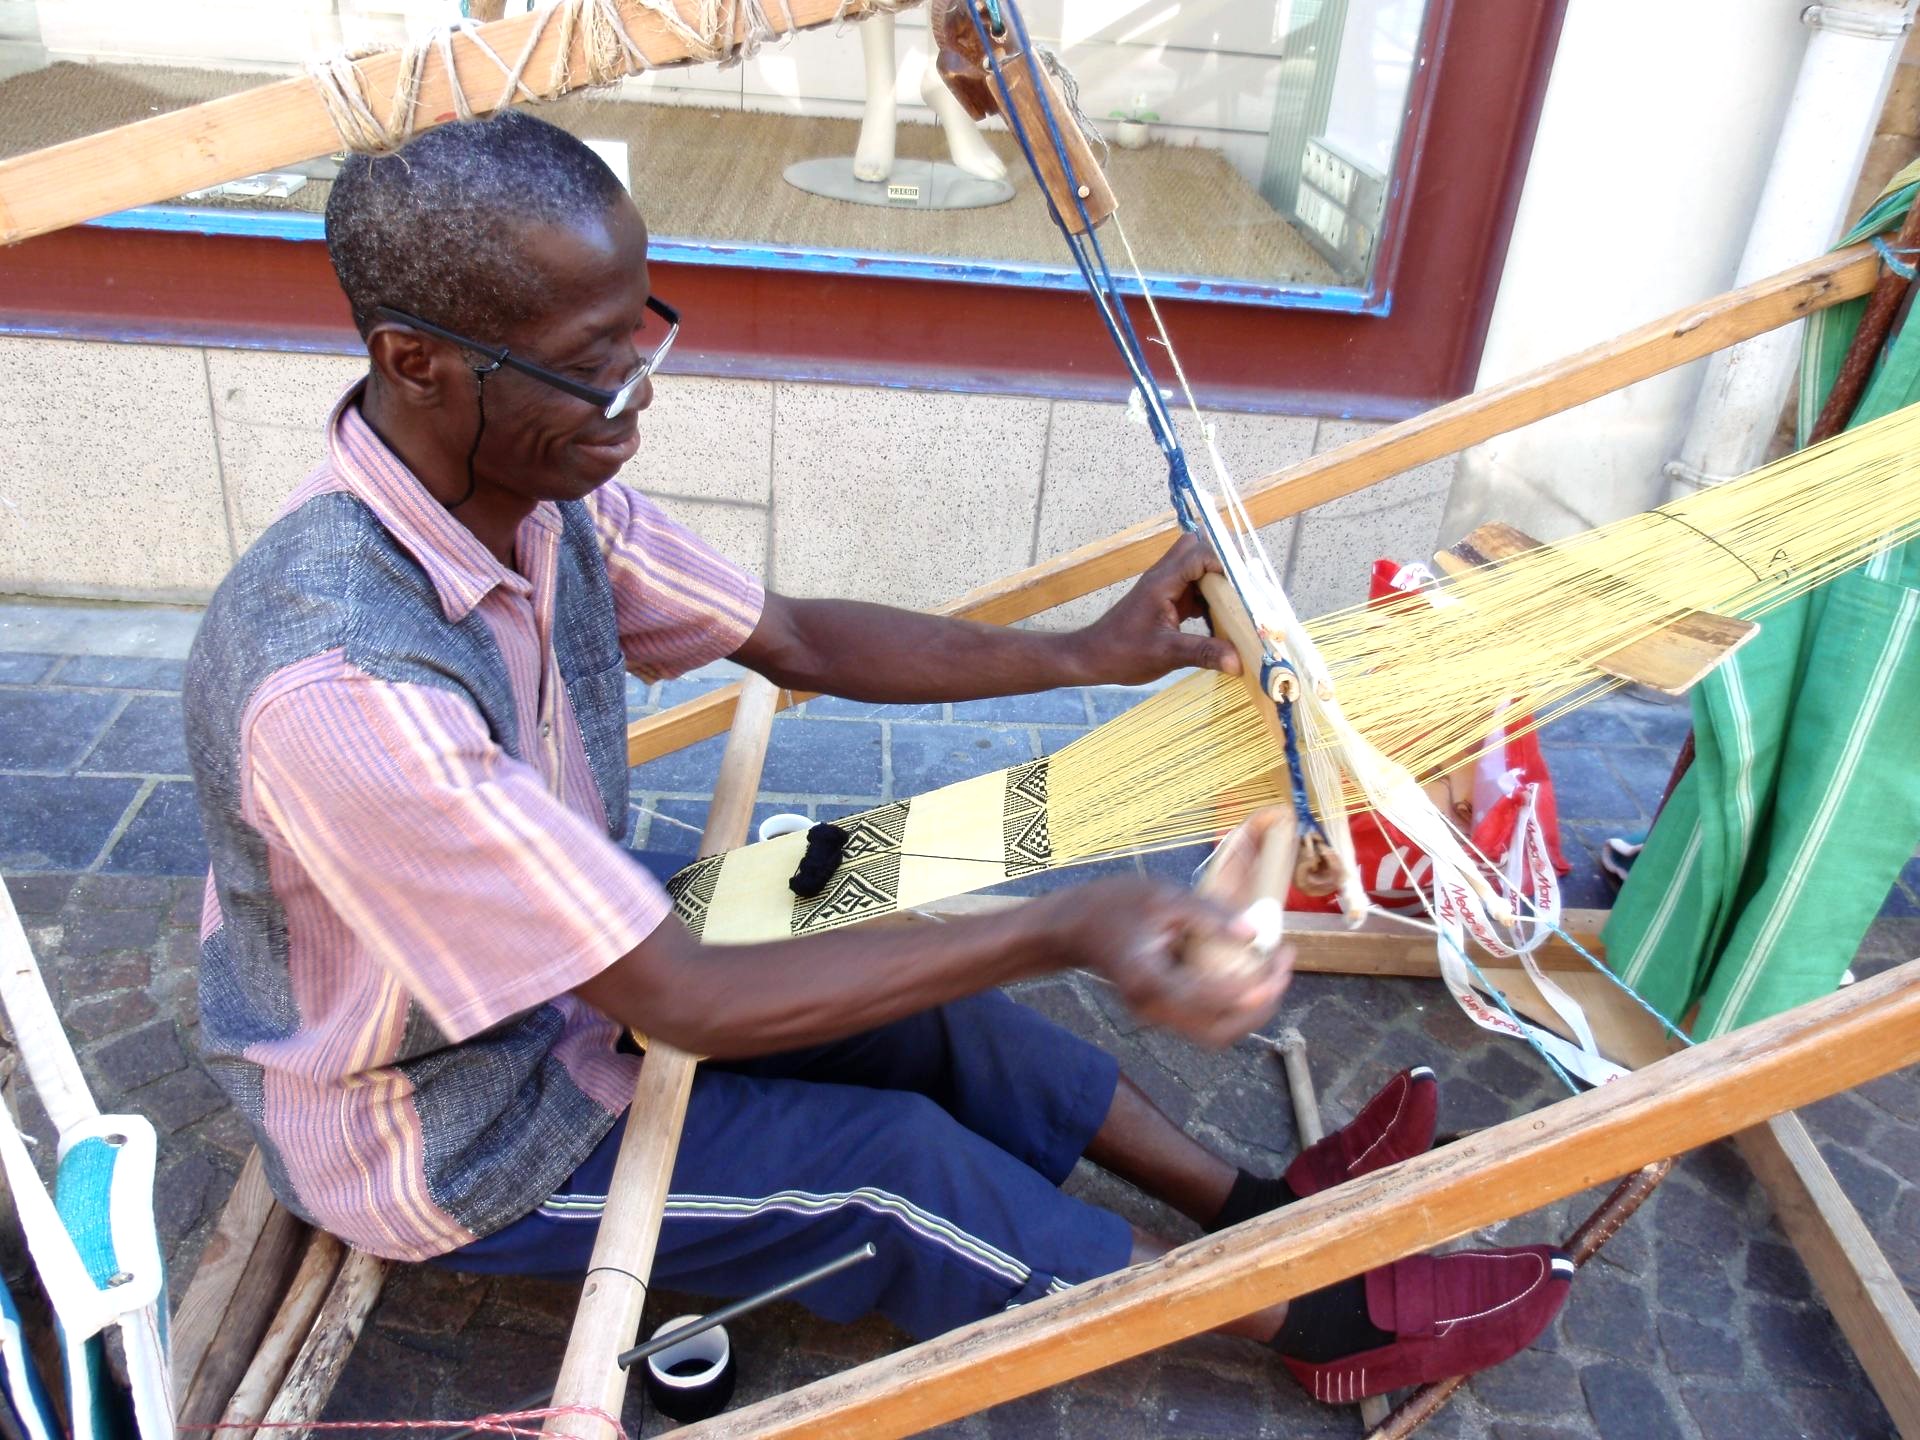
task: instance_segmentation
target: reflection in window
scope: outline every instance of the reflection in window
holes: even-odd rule
[[[1313,291],[1367,285],[1416,58],[1425,0],[1026,0],[1023,13],[1038,41],[1058,51],[1078,81],[1080,106],[1109,142],[1108,171],[1133,248],[1150,274]],[[777,263],[781,251],[917,257],[948,265],[1063,267],[1068,259],[1004,126],[941,117],[926,86],[932,50],[925,7],[911,5],[887,21],[809,31],[736,67],[680,66],[545,106],[543,114],[597,145],[627,177],[655,236],[730,246]],[[390,45],[461,16],[458,0],[163,0],[101,5],[98,0],[12,0],[0,12],[0,154],[18,153],[274,79],[337,49]],[[323,210],[335,161],[320,158],[191,199],[194,205],[317,212]],[[1012,190],[991,193],[1001,170]]]

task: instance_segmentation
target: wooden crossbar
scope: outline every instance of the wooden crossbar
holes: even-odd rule
[[[136,206],[149,204],[337,151],[342,144],[314,82],[303,75],[0,161],[0,243],[10,243]],[[479,42],[512,65],[538,29],[539,40],[524,71],[524,85],[544,100],[580,87],[580,81],[557,87],[550,83],[562,27],[532,11],[455,34],[451,43],[456,77],[477,114],[492,111],[507,79]],[[703,59],[657,10],[631,0],[617,3],[628,34],[654,69]],[[422,130],[456,119],[453,85],[437,48],[423,55],[416,128]],[[377,115],[385,119],[399,77],[401,54],[390,50],[356,60],[354,67]],[[769,26],[778,33],[820,26],[840,18],[840,0],[794,0],[765,8]],[[746,11],[731,0],[722,0],[721,34],[744,39]],[[585,75],[584,36],[575,35],[567,74]],[[682,22],[698,32],[698,3],[674,0]],[[861,18],[865,6],[849,6],[850,18]]]
[[[1681,309],[1617,337],[1269,475],[1244,488],[1244,499],[1255,524],[1264,526],[1610,393],[1869,291],[1879,270],[1878,257],[1865,245],[1817,258],[1707,301]],[[1179,536],[1171,510],[939,605],[934,612],[1003,625],[1026,619],[1146,570]],[[730,722],[739,687],[728,685],[628,727],[629,764],[641,764],[722,732]],[[783,697],[783,705],[811,698],[803,691]]]
[[[1920,1061],[1920,960],[1658,1062],[1627,1077],[1174,1250],[1156,1261],[1093,1281],[681,1432],[689,1440],[749,1435],[772,1440],[882,1440],[910,1434],[1095,1370],[1502,1221]]]

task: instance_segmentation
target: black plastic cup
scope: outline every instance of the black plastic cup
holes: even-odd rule
[[[729,1340],[724,1326],[714,1326],[684,1341],[661,1349],[646,1358],[645,1384],[650,1401],[663,1416],[689,1424],[719,1414],[731,1400],[735,1388],[736,1370]],[[676,1317],[656,1328],[654,1339],[702,1318],[692,1315]]]

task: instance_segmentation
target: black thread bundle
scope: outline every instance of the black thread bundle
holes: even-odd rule
[[[848,831],[836,825],[823,822],[814,825],[807,831],[807,848],[799,866],[789,882],[790,889],[799,897],[810,898],[822,892],[839,866],[849,839]]]

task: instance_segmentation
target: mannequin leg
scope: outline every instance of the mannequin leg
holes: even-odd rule
[[[990,147],[971,118],[941,80],[936,66],[930,62],[924,70],[920,87],[923,100],[935,112],[945,133],[952,162],[963,171],[978,178],[1001,181],[1006,175],[1006,166]]]
[[[896,100],[895,15],[883,11],[871,15],[859,25],[866,71],[865,107],[854,162],[854,176],[861,181],[884,182],[891,172],[895,155]]]

